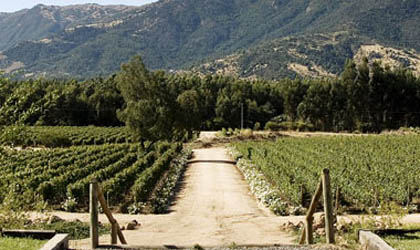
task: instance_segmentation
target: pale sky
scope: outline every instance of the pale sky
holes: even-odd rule
[[[27,8],[31,8],[37,4],[52,5],[58,5],[62,6],[65,5],[80,4],[91,3],[95,3],[103,5],[115,5],[120,4],[127,5],[140,6],[149,3],[158,1],[156,0],[124,0],[120,1],[112,0],[65,0],[67,1],[61,0],[1,0],[0,8],[0,12],[14,12],[23,9]]]

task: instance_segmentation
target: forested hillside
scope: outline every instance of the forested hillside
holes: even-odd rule
[[[92,5],[73,7],[60,7],[38,6],[32,9],[0,16],[0,26],[2,33],[0,45],[3,51],[0,55],[0,67],[8,73],[23,68],[29,77],[34,75],[86,77],[100,75],[108,75],[117,71],[122,63],[127,62],[134,54],[140,54],[149,68],[154,69],[189,70],[191,66],[200,67],[200,71],[212,72],[211,68],[207,71],[205,66],[198,66],[210,62],[216,70],[221,68],[212,63],[217,59],[226,60],[226,56],[240,57],[235,63],[242,78],[251,76],[272,79],[279,79],[283,77],[301,75],[302,65],[309,68],[309,71],[337,74],[343,68],[345,60],[354,56],[362,44],[378,44],[399,49],[419,51],[420,32],[415,25],[420,22],[420,3],[416,0],[397,1],[357,0],[346,1],[342,0],[325,1],[321,0],[263,0],[259,1],[247,0],[212,1],[202,0],[162,0],[156,3],[141,7],[103,7]],[[310,61],[302,64],[306,56]]]

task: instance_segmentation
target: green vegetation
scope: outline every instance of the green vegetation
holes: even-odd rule
[[[11,203],[21,208],[30,209],[39,204],[46,204],[71,211],[78,209],[83,209],[87,207],[89,197],[88,192],[89,184],[94,178],[101,182],[104,192],[112,206],[121,206],[135,202],[140,198],[147,199],[156,183],[169,167],[172,160],[180,151],[182,147],[179,143],[158,142],[145,149],[138,144],[109,144],[97,146],[75,146],[67,148],[58,148],[35,151],[31,150],[19,151],[1,148],[0,163],[0,172],[3,177],[0,183],[1,194],[0,199],[3,203]],[[135,192],[137,185],[142,187],[141,193]]]
[[[340,218],[337,224],[336,239],[337,245],[345,249],[349,249],[360,250],[359,233],[358,235],[359,230],[370,230],[377,233],[381,236],[389,230],[398,229],[407,229],[413,226],[418,228],[418,225],[402,225],[401,220],[408,212],[402,208],[390,203],[390,205],[381,207],[379,212],[380,216],[372,214],[359,215],[349,220],[341,219]],[[326,242],[325,235],[315,234],[315,242],[321,243]]]
[[[413,199],[420,197],[420,187],[417,181],[419,177],[416,169],[419,163],[420,136],[416,135],[408,136],[351,136],[296,138],[281,138],[276,141],[256,142],[242,142],[234,143],[233,147],[240,152],[239,156],[252,162],[251,168],[255,168],[262,173],[284,202],[293,207],[297,207],[301,205],[307,206],[319,180],[322,169],[329,168],[332,180],[332,188],[339,191],[334,193],[335,197],[338,192],[339,210],[344,211],[350,211],[359,210],[375,212],[381,207],[394,203],[414,211],[419,209],[415,206],[411,206]]]
[[[192,151],[189,149],[185,149],[182,155],[174,160],[171,167],[164,178],[162,178],[160,182],[155,188],[154,197],[151,206],[153,213],[163,213],[167,212],[169,207],[171,203],[175,197],[176,188],[180,180],[184,173],[187,166],[187,162],[192,156]]]
[[[390,206],[392,207],[383,207],[381,212],[382,216],[368,215],[363,215],[350,221],[342,221],[338,223],[341,230],[337,232],[337,242],[339,246],[342,246],[346,249],[360,249],[360,245],[358,239],[358,231],[362,229],[365,230],[371,230],[384,240],[396,250],[417,250],[419,245],[420,233],[420,224],[402,224],[401,219],[407,213],[398,208]],[[316,235],[315,240],[317,242],[325,242],[325,236]]]
[[[58,233],[64,233],[69,234],[70,240],[77,240],[89,238],[90,234],[90,223],[85,223],[78,221],[60,221],[49,224],[47,223],[34,224],[25,227],[31,229],[54,230]],[[99,225],[99,234],[102,235],[109,234],[110,230],[110,224]]]
[[[48,80],[25,81],[15,82],[6,78],[0,78],[0,125],[73,126],[77,125],[118,126],[124,122],[134,136],[135,141],[190,138],[195,131],[204,130],[218,130],[222,128],[238,128],[241,124],[241,107],[243,107],[245,128],[264,128],[274,130],[284,130],[291,129],[304,130],[372,132],[420,126],[420,116],[417,109],[420,105],[420,79],[406,68],[391,69],[377,62],[371,63],[367,59],[358,65],[348,60],[340,78],[310,79],[285,79],[277,81],[247,80],[217,75],[200,76],[191,74],[172,74],[161,71],[148,71],[139,56],[124,66],[118,75],[105,79],[95,79],[83,82]]]
[[[118,77],[118,86],[126,103],[126,107],[120,114],[121,119],[125,122],[126,126],[139,138],[143,140],[155,141],[164,139],[169,140],[182,140],[185,135],[192,135],[193,130],[199,128],[200,124],[199,93],[194,90],[188,90],[182,91],[180,84],[176,82],[171,82],[172,86],[167,84],[167,79],[164,72],[160,72],[152,73],[147,70],[140,57],[136,56],[130,63],[122,66],[122,71]]]
[[[20,249],[31,250],[38,250],[48,241],[36,240],[28,238],[10,238],[0,237],[0,250]]]
[[[418,225],[408,225],[410,226],[405,226],[404,229],[414,230],[418,230],[416,233],[416,231],[394,235],[383,235],[382,238],[392,247],[397,250],[417,250],[420,244],[420,226]]]
[[[31,146],[60,147],[90,145],[96,145],[122,143],[128,143],[133,142],[132,137],[128,130],[124,127],[101,127],[89,126],[85,127],[63,126],[8,126],[1,129],[0,140],[0,144],[11,146]]]
[[[101,126],[117,126],[122,125],[116,115],[116,111],[122,107],[124,101],[117,88],[113,76],[105,80],[98,78],[83,82],[51,80],[32,80],[15,82],[7,78],[0,77],[0,125],[42,125],[55,126],[59,125],[78,126],[94,125]]]

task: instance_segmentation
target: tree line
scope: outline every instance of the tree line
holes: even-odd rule
[[[139,138],[156,140],[161,138],[178,139],[193,131],[202,130],[217,130],[223,128],[239,128],[241,124],[241,107],[244,114],[244,126],[250,128],[286,129],[292,128],[327,131],[346,131],[379,132],[385,129],[397,129],[401,127],[420,126],[420,80],[409,69],[401,68],[392,69],[377,62],[370,62],[366,59],[358,65],[348,60],[340,77],[318,79],[286,78],[278,81],[252,80],[241,79],[229,76],[213,75],[200,76],[196,74],[174,74],[161,71],[148,71],[140,57],[136,56],[128,63],[123,65],[120,72],[108,78],[96,78],[84,81],[43,79],[14,81],[6,77],[0,78],[0,125],[63,125],[82,126],[86,125],[107,126],[120,126],[125,124],[132,129]]]

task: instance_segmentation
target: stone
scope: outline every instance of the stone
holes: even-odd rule
[[[70,222],[79,223],[80,223],[82,222],[78,219],[76,218],[71,220],[70,221]]]
[[[319,228],[315,230],[315,232],[317,235],[324,236],[326,235],[325,228]]]
[[[57,216],[54,215],[52,216],[48,219],[47,224],[52,224],[65,221],[66,220],[64,220],[61,218]]]
[[[300,229],[304,227],[304,223],[305,222],[301,221],[299,222],[294,226],[298,229]]]
[[[337,232],[338,231],[345,233],[348,232],[348,227],[344,224],[338,224],[337,228]]]
[[[286,227],[287,230],[294,230],[295,228],[295,226],[292,222],[288,221]]]
[[[125,228],[127,229],[125,230],[133,230],[139,225],[137,221],[135,220],[132,221],[126,224]]]
[[[320,216],[315,218],[313,228],[315,230],[321,228],[325,228],[325,215],[322,213]]]

